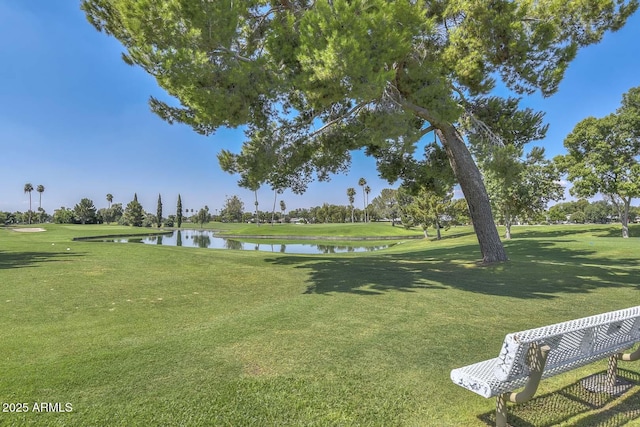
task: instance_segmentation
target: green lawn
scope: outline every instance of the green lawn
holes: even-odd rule
[[[619,239],[619,226],[573,226],[513,227],[514,240],[505,243],[511,262],[482,268],[476,240],[470,228],[449,229],[442,241],[410,239],[380,252],[318,256],[71,241],[73,237],[132,232],[128,227],[45,225],[46,233],[22,233],[0,228],[0,401],[19,403],[49,402],[73,405],[70,413],[0,413],[0,425],[78,426],[184,425],[263,426],[485,426],[480,418],[492,413],[495,404],[451,383],[449,369],[496,356],[506,333],[640,304],[640,239]],[[594,406],[563,405],[567,410],[524,409],[517,415],[532,425],[639,425],[640,387],[634,387],[624,398]],[[564,395],[581,378],[607,368],[605,361],[542,382],[537,405]],[[361,236],[379,229],[365,223],[360,228],[337,225],[310,226],[278,225],[259,229],[314,230],[306,235]],[[640,376],[639,364],[621,364],[631,375]]]

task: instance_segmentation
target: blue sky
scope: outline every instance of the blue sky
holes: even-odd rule
[[[181,125],[169,125],[149,111],[147,101],[150,95],[167,99],[154,80],[140,69],[126,65],[120,58],[122,48],[116,40],[98,32],[87,22],[77,1],[22,0],[0,0],[0,211],[27,211],[30,199],[23,192],[24,183],[46,186],[41,205],[49,213],[62,206],[73,207],[83,196],[92,199],[98,208],[107,206],[106,193],[114,194],[114,202],[128,203],[136,192],[146,211],[155,212],[158,193],[162,194],[165,214],[171,213],[180,192],[185,209],[198,209],[207,204],[212,211],[223,206],[226,195],[239,195],[248,211],[253,205],[252,193],[236,186],[237,177],[221,172],[215,155],[223,148],[238,151],[243,139],[242,131],[221,129],[212,136],[204,137]],[[536,143],[545,147],[549,157],[564,153],[562,141],[578,122],[587,116],[606,116],[618,107],[623,93],[640,84],[640,16],[637,12],[620,32],[607,35],[600,44],[583,49],[571,65],[557,94],[545,100],[537,95],[523,99],[523,105],[545,112],[550,127],[546,140]],[[286,191],[281,197],[289,209],[315,206],[324,203],[347,204],[346,187],[356,187],[359,177],[365,177],[372,189],[371,199],[390,185],[377,177],[374,161],[356,153],[350,174],[336,176],[329,182],[312,184],[303,196]],[[260,209],[270,210],[274,194],[265,188],[259,192]],[[34,211],[38,206],[38,193],[32,193]]]

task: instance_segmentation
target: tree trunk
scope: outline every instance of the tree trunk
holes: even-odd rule
[[[631,197],[625,198],[621,196],[619,201],[616,195],[612,195],[608,196],[608,197],[617,210],[622,227],[622,238],[629,238],[629,231],[628,222]]]
[[[505,215],[505,238],[506,240],[510,240],[511,238],[511,219],[510,215],[508,211],[506,211],[504,217]]]
[[[436,220],[435,226],[436,225],[437,240],[441,240],[441,228],[439,222]]]
[[[272,213],[271,222],[271,226],[275,225],[274,224],[275,216],[275,212],[277,196],[277,192],[278,191],[274,190],[274,199]]]
[[[442,143],[448,156],[451,165],[467,202],[471,218],[480,247],[483,263],[493,263],[507,261],[508,259],[494,222],[487,192],[480,172],[463,140],[453,125],[446,124],[440,126],[436,132]]]
[[[629,238],[629,228],[628,223],[631,197],[626,198],[628,199],[623,199],[624,205],[620,214],[620,218],[622,226],[622,238]]]
[[[255,217],[257,226],[260,226],[259,216],[258,207],[258,203],[257,190],[254,190],[255,200]]]
[[[368,212],[368,193],[364,193],[366,194],[365,199],[365,221],[366,223],[370,222],[370,220]]]
[[[623,201],[623,206],[619,214],[620,218],[620,222],[622,223],[622,237],[628,240],[629,236],[629,209],[631,206],[631,197],[627,197],[626,199],[622,199]]]

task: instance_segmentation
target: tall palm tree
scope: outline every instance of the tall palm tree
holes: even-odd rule
[[[367,184],[364,189],[365,195],[365,222],[369,222],[368,212],[367,208],[368,204],[368,196],[371,190],[371,189]]]
[[[106,196],[106,200],[107,200],[109,204],[109,209],[111,206],[111,204],[113,200],[113,195],[110,193],[109,192]]]
[[[366,199],[364,191],[364,187],[367,183],[365,179],[364,178],[360,178],[358,184],[360,186],[363,188],[363,211],[365,211],[365,223],[366,221]]]
[[[32,206],[31,193],[34,189],[33,185],[30,183],[28,183],[24,185],[24,193],[28,193],[29,195],[29,201],[30,203],[29,208],[29,224],[31,224],[31,216]]]
[[[39,206],[38,210],[39,214],[39,218],[38,222],[42,222],[42,218],[43,210],[41,206],[41,202],[42,194],[45,190],[45,187],[42,185],[38,185],[36,190],[39,194]]]
[[[36,190],[39,194],[39,209],[41,209],[41,200],[42,194],[45,190],[45,187],[42,185],[38,185]]]
[[[356,191],[353,187],[349,187],[347,190],[347,194],[349,202],[351,209],[351,221],[353,224],[354,220],[354,206]]]

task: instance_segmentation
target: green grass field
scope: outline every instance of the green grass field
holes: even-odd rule
[[[496,356],[506,333],[640,304],[640,240],[619,238],[619,226],[573,226],[513,227],[514,239],[505,243],[511,261],[496,266],[480,267],[477,242],[471,228],[451,228],[440,241],[410,239],[383,251],[319,256],[72,241],[73,237],[150,231],[116,226],[79,226],[45,225],[47,232],[22,233],[0,228],[0,402],[28,404],[29,413],[0,412],[0,425],[73,426],[204,426],[482,426],[496,404],[455,385],[449,379],[450,369]],[[557,403],[579,379],[607,368],[605,361],[543,381],[535,404],[512,410],[527,425],[640,425],[640,387],[636,386],[622,398],[596,405],[578,405],[575,398]],[[351,236],[387,233],[390,225],[371,224],[360,226],[281,226],[284,235],[294,227],[307,235]],[[70,404],[73,411],[62,413],[33,412],[35,402]],[[640,377],[640,364],[620,364],[631,376]],[[552,411],[537,406],[547,401],[556,404]]]

